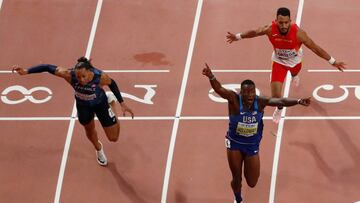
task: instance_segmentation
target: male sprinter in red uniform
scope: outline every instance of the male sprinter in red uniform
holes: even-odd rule
[[[290,14],[290,10],[283,7],[277,10],[276,20],[272,22],[272,24],[261,27],[257,29],[235,34],[228,32],[227,38],[227,42],[231,43],[245,38],[251,38],[264,35],[267,35],[274,48],[272,56],[273,65],[272,63],[271,84],[271,91],[272,97],[280,98],[281,96],[282,88],[285,77],[288,71],[290,71],[292,76],[292,81],[295,86],[299,86],[300,80],[298,74],[302,66],[302,57],[303,55],[301,45],[303,44],[320,57],[328,61],[332,65],[342,71],[345,67],[345,63],[337,61],[311,39],[304,30],[300,29],[295,23],[291,23]],[[278,123],[281,117],[281,111],[283,107],[277,107],[274,112],[273,117],[273,122]]]

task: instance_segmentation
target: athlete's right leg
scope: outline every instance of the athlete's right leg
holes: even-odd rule
[[[83,125],[86,133],[86,135],[89,140],[94,146],[96,150],[100,150],[101,149],[101,145],[98,141],[97,130],[96,132],[94,118],[95,114],[92,108],[88,106],[84,105],[76,104],[78,117],[80,124]]]
[[[242,183],[241,185],[242,179],[242,171],[243,157],[242,153],[238,150],[233,150],[227,149],[227,154],[228,162],[232,175],[232,177],[231,186],[235,196],[236,202],[239,203],[242,201],[241,192]]]
[[[101,150],[101,148],[102,148],[100,143],[99,142],[96,129],[95,128],[95,124],[94,120],[92,120],[87,124],[83,125],[85,129],[86,135],[89,140],[94,146],[97,151]]]
[[[250,156],[246,156],[244,159],[244,175],[248,186],[253,187],[251,188],[255,187],[258,181],[260,174],[260,160],[258,152],[257,154]]]
[[[299,75],[298,75],[302,67],[302,62],[298,64],[294,67],[289,69],[291,73],[292,77],[292,83],[293,83],[295,87],[299,87],[300,83],[300,79]]]
[[[282,91],[283,83],[285,79],[287,72],[287,68],[282,65],[278,63],[274,62],[273,62],[272,66],[271,81],[271,85],[270,83],[271,89],[271,93],[272,97],[276,98],[280,98],[282,94]],[[273,115],[273,120],[276,124],[277,123],[280,121],[281,116],[281,112],[283,108],[284,107],[277,107],[274,112]]]
[[[98,138],[96,128],[95,130],[94,112],[92,108],[91,107],[79,105],[77,103],[77,106],[79,121],[84,127],[86,134],[87,137],[96,149],[97,162],[101,165],[103,166],[107,165],[107,159],[105,154],[103,150],[103,147],[101,143]]]

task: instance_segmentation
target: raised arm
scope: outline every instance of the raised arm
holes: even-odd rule
[[[346,64],[343,62],[339,62],[337,61],[332,57],[323,49],[318,45],[309,37],[305,31],[299,28],[297,35],[297,39],[301,42],[308,48],[317,55],[322,58],[328,61],[331,65],[335,67],[341,71],[344,69]]]
[[[206,68],[203,69],[202,74],[208,77],[210,82],[211,86],[217,94],[223,98],[228,100],[230,102],[234,101],[236,98],[236,94],[232,91],[222,87],[222,86],[218,80],[216,79],[207,63],[205,63],[206,67]]]
[[[70,70],[64,68],[49,64],[41,64],[25,69],[17,65],[12,66],[12,72],[16,72],[20,75],[34,74],[35,73],[48,72],[56,76],[63,78],[68,82],[70,83],[71,81],[71,77]]]
[[[240,40],[246,38],[252,38],[264,35],[266,34],[266,35],[270,34],[271,30],[271,25],[266,25],[264,26],[263,26],[253,30],[249,30],[244,32],[235,34],[230,32],[227,32],[227,37],[226,35],[227,41],[228,43],[232,43],[232,42]]]

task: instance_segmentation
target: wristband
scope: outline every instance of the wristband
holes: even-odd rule
[[[301,100],[302,99],[298,99],[297,102],[297,104],[300,104]]]
[[[210,80],[215,80],[216,79],[214,75],[210,78],[208,79]]]
[[[332,57],[327,61],[332,65],[334,64],[336,60]]]
[[[241,40],[242,39],[241,34],[243,33],[237,33],[235,36],[237,40]]]

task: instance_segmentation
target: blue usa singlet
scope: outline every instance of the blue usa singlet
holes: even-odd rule
[[[235,115],[229,115],[229,129],[227,133],[227,138],[241,144],[257,144],[261,141],[262,137],[263,127],[263,112],[259,112],[258,99],[257,95],[254,101],[252,111],[248,109],[245,109],[243,105],[241,96],[239,94],[240,109],[239,114]]]
[[[90,82],[85,85],[81,85],[77,79],[74,70],[71,71],[71,84],[73,88],[75,91],[75,97],[77,104],[92,106],[99,104],[106,96],[104,91],[100,86],[100,80],[102,72],[103,71],[94,68],[89,70],[95,74],[93,78]]]

